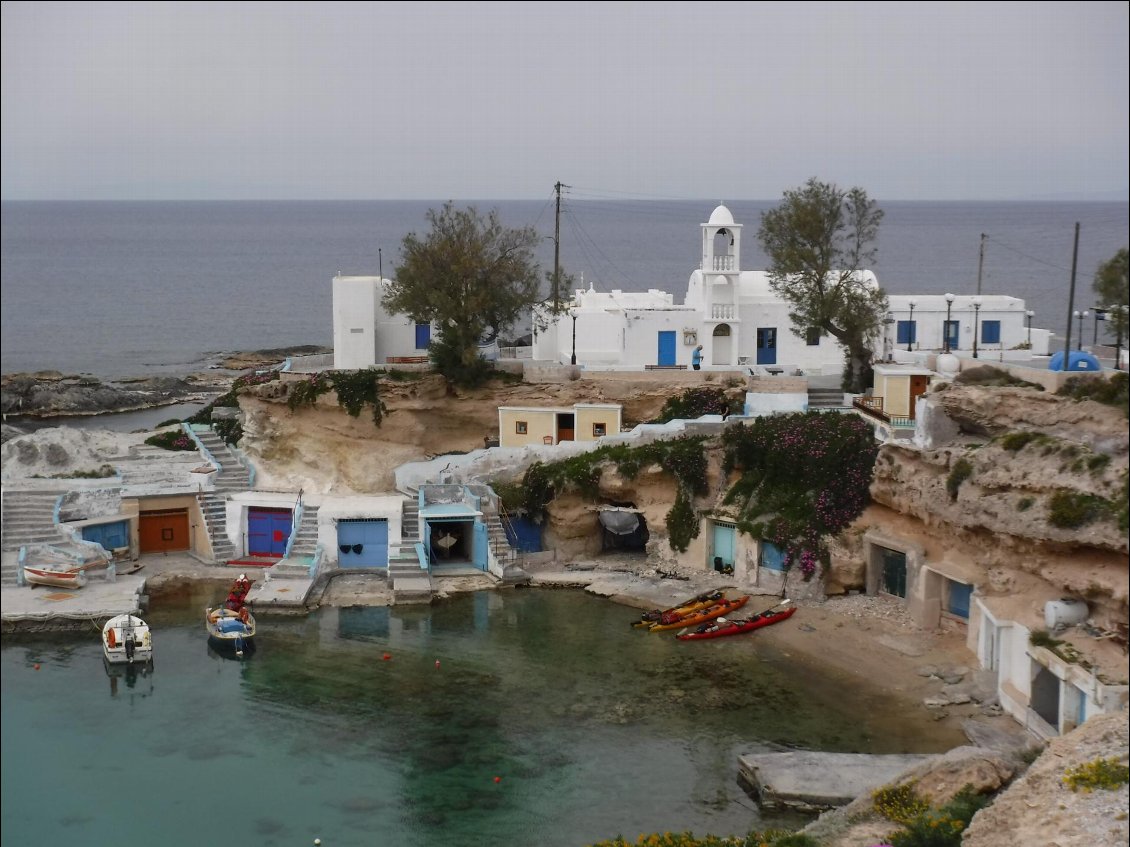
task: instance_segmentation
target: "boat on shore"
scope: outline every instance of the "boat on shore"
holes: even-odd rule
[[[744,606],[750,599],[750,595],[744,595],[734,599],[725,598],[711,606],[694,611],[669,623],[658,622],[649,627],[648,632],[659,632],[685,629],[722,616]]]
[[[631,622],[631,626],[637,628],[645,628],[659,622],[671,622],[691,612],[708,607],[724,598],[724,593],[720,590],[711,590],[702,593],[677,605],[663,610],[655,609],[642,613],[639,620]]]
[[[749,618],[732,620],[721,617],[701,624],[694,630],[680,633],[675,636],[679,640],[703,640],[735,635],[756,630],[789,619],[797,610],[796,606],[783,607],[791,601],[786,600],[781,604]]]
[[[23,565],[24,578],[33,588],[38,585],[74,589],[83,587],[86,583],[87,578],[84,569],[64,569],[56,567]]]
[[[140,664],[151,662],[153,655],[152,634],[149,626],[140,618],[131,614],[124,614],[111,618],[102,629],[103,650],[106,661],[111,664]]]
[[[248,608],[244,606],[238,611],[225,608],[206,609],[206,627],[210,643],[214,648],[231,651],[240,659],[247,653],[253,652],[256,623]]]

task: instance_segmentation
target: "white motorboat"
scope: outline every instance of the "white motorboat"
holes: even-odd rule
[[[102,632],[103,649],[106,660],[111,664],[135,664],[151,662],[153,655],[152,634],[149,626],[140,618],[131,614],[124,614],[111,618],[104,626]]]

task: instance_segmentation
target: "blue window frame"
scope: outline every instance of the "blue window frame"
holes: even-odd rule
[[[1000,320],[984,320],[981,325],[981,343],[1000,343]]]
[[[906,320],[899,320],[897,323],[897,343],[901,345],[916,343],[916,321]]]

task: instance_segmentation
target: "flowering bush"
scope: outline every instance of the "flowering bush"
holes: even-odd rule
[[[1067,769],[1062,781],[1073,791],[1091,792],[1096,789],[1115,790],[1130,781],[1130,768],[1113,758],[1099,759]]]
[[[146,444],[170,451],[193,451],[197,449],[194,441],[183,430],[178,429],[154,435],[145,440]]]
[[[873,468],[878,449],[870,427],[856,416],[812,412],[759,418],[746,426],[729,430],[722,436],[725,449],[724,471],[740,470],[741,476],[728,493],[724,502],[740,504],[739,527],[750,535],[767,540],[786,551],[785,567],[796,565],[810,579],[827,557],[825,538],[843,531],[861,514],[868,501]]]

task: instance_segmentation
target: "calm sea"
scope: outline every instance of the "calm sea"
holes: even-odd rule
[[[10,202],[2,204],[2,371],[50,369],[109,377],[192,371],[206,367],[219,352],[332,342],[331,281],[336,272],[393,275],[404,235],[427,232],[426,212],[440,202]],[[1081,223],[1075,307],[1082,310],[1094,304],[1091,283],[1096,267],[1128,243],[1128,203],[905,203],[885,203],[875,271],[890,293],[975,293],[982,232],[987,235],[981,290],[1023,297],[1037,314],[1033,324],[1062,332],[1066,325],[1075,222]],[[680,302],[700,255],[700,228],[718,201],[586,201],[566,199],[561,224],[561,255],[564,268],[601,290],[667,290]],[[546,236],[539,257],[545,269],[553,268],[554,209],[550,200],[470,202],[482,211],[497,208],[506,226],[533,225]],[[738,223],[745,225],[743,267],[760,268],[767,264],[756,239],[761,213],[776,202],[726,201]],[[1083,336],[1089,341],[1094,327],[1088,320]]]
[[[847,672],[833,677],[774,647],[771,632],[693,644],[627,627],[636,611],[577,591],[530,590],[468,594],[432,606],[322,609],[306,617],[260,618],[256,653],[240,664],[209,650],[201,620],[208,597],[184,598],[181,606],[157,608],[145,616],[155,630],[153,673],[132,679],[104,669],[97,630],[55,637],[5,635],[0,652],[4,802],[0,814],[3,844],[191,847],[211,843],[280,847],[311,844],[317,836],[326,847],[393,845],[397,847],[575,847],[615,836],[662,830],[743,835],[754,827],[797,824],[796,818],[764,821],[736,781],[738,754],[770,744],[843,752],[939,752],[963,742],[956,721],[935,722],[925,708],[905,702]],[[831,624],[819,624],[805,637],[832,638]],[[801,625],[805,610],[781,627]]]

